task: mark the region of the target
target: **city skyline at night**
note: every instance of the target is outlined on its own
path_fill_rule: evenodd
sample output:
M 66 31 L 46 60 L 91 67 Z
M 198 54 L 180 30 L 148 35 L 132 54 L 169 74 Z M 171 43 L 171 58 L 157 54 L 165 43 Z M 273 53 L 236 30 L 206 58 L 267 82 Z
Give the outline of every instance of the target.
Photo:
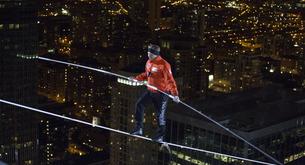
M 16 165 L 140 165 L 144 164 L 159 165 L 213 165 L 272 164 L 305 165 L 305 0 L 272 0 L 262 1 L 240 0 L 59 0 L 0 0 L 0 100 L 5 100 L 63 116 L 59 118 L 41 114 L 0 102 L 0 163 Z M 161 50 L 159 55 L 171 65 L 170 72 L 175 80 L 181 102 L 177 103 L 171 98 L 173 94 L 164 90 L 169 96 L 166 113 L 166 123 L 164 141 L 175 145 L 189 147 L 195 150 L 170 145 L 171 153 L 160 149 L 161 145 L 144 138 L 152 138 L 159 127 L 159 115 L 151 104 L 146 107 L 144 115 L 143 138 L 124 134 L 131 132 L 137 122 L 135 114 L 137 101 L 143 92 L 147 91 L 147 82 L 135 82 L 130 79 L 146 71 L 150 43 L 159 46 Z M 74 122 L 64 117 L 83 121 L 88 124 Z M 107 128 L 103 130 L 95 124 Z

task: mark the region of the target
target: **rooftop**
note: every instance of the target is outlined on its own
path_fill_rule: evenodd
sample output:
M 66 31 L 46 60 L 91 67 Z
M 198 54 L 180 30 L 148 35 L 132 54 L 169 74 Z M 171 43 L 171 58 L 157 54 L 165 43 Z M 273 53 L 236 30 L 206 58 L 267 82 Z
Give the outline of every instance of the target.
M 285 89 L 281 86 L 277 85 L 272 85 L 262 88 L 249 90 L 244 92 L 240 92 L 236 93 L 219 96 L 211 96 L 205 99 L 201 99 L 201 98 L 187 102 L 190 105 L 210 116 L 217 121 L 223 121 L 228 120 L 229 122 L 227 126 L 234 129 L 248 132 L 260 129 L 276 124 L 298 117 L 305 115 L 305 100 L 305 94 L 300 92 L 295 92 L 291 90 Z M 187 115 L 195 118 L 202 119 L 200 116 L 194 113 L 190 113 L 190 111 L 181 111 L 181 106 L 176 107 L 178 108 L 173 108 L 170 110 L 179 113 L 186 113 L 182 115 Z

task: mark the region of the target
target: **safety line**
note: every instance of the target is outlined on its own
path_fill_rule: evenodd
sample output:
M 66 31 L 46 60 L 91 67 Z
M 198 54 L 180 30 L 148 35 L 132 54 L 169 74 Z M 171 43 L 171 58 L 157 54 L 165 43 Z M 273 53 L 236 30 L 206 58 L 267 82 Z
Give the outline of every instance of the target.
M 0 102 L 10 105 L 26 109 L 28 110 L 37 112 L 51 116 L 52 116 L 68 120 L 83 124 L 99 128 L 113 132 L 120 134 L 137 138 L 149 141 L 154 142 L 151 138 L 144 137 L 142 136 L 132 135 L 129 133 L 119 130 L 91 123 L 77 119 L 49 112 L 35 108 L 27 106 L 12 102 L 6 100 L 0 99 Z M 190 147 L 173 143 L 162 142 L 165 144 L 179 148 L 184 149 L 201 152 L 209 154 L 211 154 L 228 157 L 231 158 L 245 161 L 262 164 L 269 165 L 276 165 L 271 163 L 256 160 L 240 157 L 226 154 L 210 151 L 197 148 Z
M 141 83 L 141 82 L 134 79 L 133 80 L 129 77 L 125 76 L 115 73 L 103 70 L 104 69 L 99 69 L 95 68 L 73 63 L 61 61 L 43 57 L 36 57 L 41 60 L 53 62 L 62 64 L 69 65 L 77 67 L 86 69 L 95 71 L 110 75 L 121 78 L 131 80 L 129 81 L 134 81 L 142 84 L 147 86 L 151 88 L 159 91 L 165 94 L 171 98 L 173 98 L 173 96 L 166 93 L 151 85 L 145 83 Z
M 225 130 L 233 135 L 239 139 L 243 141 L 258 151 L 267 157 L 272 160 L 279 165 L 283 165 L 284 164 L 280 162 L 265 152 L 248 141 L 244 138 L 237 134 L 213 119 L 209 117 L 200 111 L 187 104 L 182 101 L 180 101 L 181 104 L 189 108 L 197 113 L 203 117 L 207 119 Z M 46 61 L 49 61 L 62 64 L 74 66 L 85 69 L 92 70 L 106 74 L 122 78 L 137 82 L 141 82 L 134 79 L 133 80 L 129 77 L 125 76 L 115 73 L 112 72 L 86 66 L 72 63 L 52 59 L 43 57 L 38 57 L 38 59 Z M 141 83 L 144 85 L 145 85 L 162 93 L 173 99 L 175 97 L 171 95 L 163 91 L 162 91 L 156 87 L 146 83 Z

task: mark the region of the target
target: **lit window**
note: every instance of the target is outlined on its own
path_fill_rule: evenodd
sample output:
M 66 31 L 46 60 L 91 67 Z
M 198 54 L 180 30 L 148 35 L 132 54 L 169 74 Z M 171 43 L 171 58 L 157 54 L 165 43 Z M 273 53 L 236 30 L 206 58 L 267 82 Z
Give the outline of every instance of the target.
M 9 29 L 14 29 L 14 24 L 9 24 Z

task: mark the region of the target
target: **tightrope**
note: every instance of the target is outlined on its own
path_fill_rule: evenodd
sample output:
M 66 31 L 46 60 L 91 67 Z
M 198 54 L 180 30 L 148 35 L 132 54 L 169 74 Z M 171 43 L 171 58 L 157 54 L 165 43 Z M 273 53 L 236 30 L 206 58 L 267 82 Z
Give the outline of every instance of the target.
M 0 102 L 10 105 L 26 109 L 28 110 L 37 112 L 51 116 L 53 116 L 59 118 L 68 120 L 79 123 L 106 130 L 120 134 L 145 140 L 148 141 L 152 141 L 152 139 L 146 137 L 134 135 L 132 135 L 129 133 L 119 130 L 103 126 L 91 123 L 77 119 L 70 117 L 64 116 L 57 114 L 49 112 L 35 108 L 27 106 L 1 99 L 0 98 Z M 170 143 L 164 142 L 164 144 L 168 144 L 170 146 L 178 147 L 178 148 L 201 152 L 209 154 L 211 154 L 228 157 L 235 159 L 242 160 L 250 162 L 268 165 L 276 165 L 271 163 L 256 160 L 250 159 L 245 158 L 231 155 L 215 152 L 186 146 L 173 143 Z

